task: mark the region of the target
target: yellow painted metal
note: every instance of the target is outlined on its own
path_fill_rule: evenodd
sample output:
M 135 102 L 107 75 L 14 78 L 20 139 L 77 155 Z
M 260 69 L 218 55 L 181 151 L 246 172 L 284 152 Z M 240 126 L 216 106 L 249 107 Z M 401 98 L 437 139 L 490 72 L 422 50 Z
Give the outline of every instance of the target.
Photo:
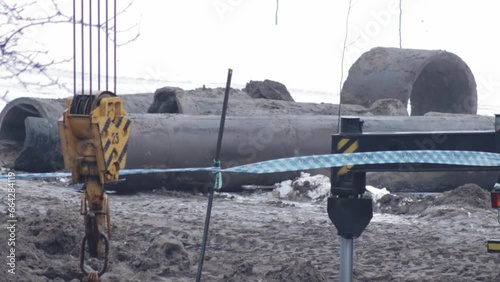
M 99 233 L 103 231 L 104 227 L 108 225 L 107 217 L 109 209 L 106 207 L 107 203 L 107 196 L 103 188 L 102 184 L 95 180 L 89 179 L 85 184 L 85 196 L 87 210 L 83 211 L 85 215 L 88 211 L 96 212 L 96 216 L 97 220 Z
M 337 144 L 337 149 L 339 152 L 344 154 L 356 152 L 359 147 L 359 143 L 357 139 L 353 143 L 352 140 L 347 138 L 342 138 Z M 337 176 L 345 175 L 346 174 L 352 169 L 353 165 L 347 165 L 349 166 L 344 166 L 340 168 L 337 172 Z M 348 143 L 352 143 L 350 145 L 346 146 Z
M 111 236 L 111 225 L 109 199 L 104 189 L 104 184 L 118 181 L 120 169 L 125 168 L 128 143 L 131 129 L 129 120 L 122 99 L 109 92 L 104 92 L 96 98 L 88 96 L 79 96 L 67 99 L 67 109 L 58 124 L 65 169 L 71 169 L 73 183 L 85 182 L 85 192 L 82 196 L 81 203 L 81 214 L 87 216 L 95 216 L 98 230 L 86 231 L 85 238 L 103 238 L 106 243 Z M 97 247 L 97 252 L 102 249 L 103 241 L 99 241 L 92 245 Z M 82 245 L 81 262 L 83 266 L 84 253 L 83 255 L 85 239 Z M 106 245 L 106 251 L 105 266 L 107 263 L 108 245 Z M 106 225 L 107 237 L 102 233 Z M 95 276 L 97 272 L 89 273 Z
M 67 102 L 68 107 L 59 123 L 59 129 L 65 168 L 72 170 L 73 182 L 82 182 L 85 177 L 92 176 L 98 176 L 101 183 L 105 183 L 118 181 L 119 177 L 119 170 L 124 168 L 126 163 L 127 145 L 130 135 L 130 121 L 123 106 L 123 101 L 120 97 L 102 97 L 89 115 L 79 114 L 70 112 L 73 98 L 69 98 Z
M 494 240 L 488 240 L 487 244 L 487 248 L 488 252 L 493 252 L 497 253 L 500 252 L 500 239 L 496 239 Z

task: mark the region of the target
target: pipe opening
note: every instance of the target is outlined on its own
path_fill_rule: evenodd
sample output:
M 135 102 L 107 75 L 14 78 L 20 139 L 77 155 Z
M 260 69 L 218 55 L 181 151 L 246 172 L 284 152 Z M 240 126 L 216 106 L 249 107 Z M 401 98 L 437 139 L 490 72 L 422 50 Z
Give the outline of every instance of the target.
M 476 83 L 470 69 L 462 59 L 453 53 L 437 50 L 423 50 L 376 47 L 363 54 L 350 68 L 349 75 L 344 83 L 341 93 L 341 101 L 345 104 L 353 104 L 370 107 L 377 101 L 383 99 L 399 99 L 410 111 L 412 116 L 420 116 L 430 112 L 465 114 L 477 114 L 477 96 Z
M 433 60 L 426 65 L 413 84 L 410 96 L 411 104 L 411 116 L 418 116 L 423 115 L 429 112 L 465 113 L 476 114 L 472 109 L 476 102 L 475 96 L 471 96 L 475 89 L 471 89 L 470 80 L 465 69 L 461 67 L 451 58 L 444 57 Z
M 156 90 L 153 103 L 151 105 L 148 110 L 148 113 L 180 113 L 178 103 L 176 98 L 179 91 L 182 91 L 182 89 L 173 87 L 166 87 Z
M 17 104 L 6 112 L 0 126 L 0 159 L 3 165 L 11 166 L 14 162 L 23 148 L 26 136 L 25 119 L 28 117 L 41 117 L 40 113 L 33 105 L 25 104 Z

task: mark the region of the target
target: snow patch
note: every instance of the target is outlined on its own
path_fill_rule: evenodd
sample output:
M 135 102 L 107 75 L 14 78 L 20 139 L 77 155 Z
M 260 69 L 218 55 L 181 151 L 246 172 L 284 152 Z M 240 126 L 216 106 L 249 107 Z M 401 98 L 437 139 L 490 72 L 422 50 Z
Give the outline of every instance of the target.
M 275 185 L 277 188 L 272 192 L 275 192 L 278 198 L 287 198 L 293 196 L 294 193 L 292 185 L 292 180 L 287 180 Z
M 291 199 L 290 198 L 296 199 L 299 198 L 303 198 L 317 202 L 327 198 L 330 193 L 330 179 L 323 175 L 316 175 L 312 176 L 308 173 L 302 172 L 300 176 L 294 180 L 287 180 L 280 183 L 275 184 L 275 188 L 273 192 L 274 196 L 282 199 L 285 198 Z
M 390 193 L 385 187 L 383 188 L 378 188 L 368 185 L 366 185 L 366 189 L 372 196 L 373 202 L 377 203 L 378 202 L 379 202 L 381 198 L 385 195 L 390 194 Z

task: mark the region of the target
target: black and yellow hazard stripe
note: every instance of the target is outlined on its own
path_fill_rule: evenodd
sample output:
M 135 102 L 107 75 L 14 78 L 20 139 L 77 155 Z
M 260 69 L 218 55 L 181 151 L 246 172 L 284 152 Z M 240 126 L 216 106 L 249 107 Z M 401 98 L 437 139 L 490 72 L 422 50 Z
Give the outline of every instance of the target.
M 341 154 L 352 153 L 357 151 L 359 147 L 359 142 L 357 139 L 343 138 L 342 139 L 338 141 L 337 145 L 336 152 Z M 344 166 L 340 168 L 337 172 L 337 176 L 345 175 L 353 166 L 354 165 L 347 165 L 349 166 Z
M 499 253 L 500 251 L 500 239 L 492 239 L 487 241 L 487 251 L 490 253 Z
M 127 142 L 128 138 L 124 136 L 124 134 L 128 135 L 128 132 L 131 122 L 126 116 L 121 116 L 116 119 L 116 124 L 108 117 L 106 121 L 102 127 L 101 134 L 101 141 L 104 142 L 103 149 L 103 153 L 106 169 L 109 169 L 110 165 L 115 162 L 119 163 L 120 167 L 124 167 L 124 160 L 128 149 Z M 121 154 L 117 155 L 118 151 Z
M 102 138 L 107 132 L 112 122 L 110 118 L 107 118 L 106 122 L 102 129 L 100 133 L 101 135 Z

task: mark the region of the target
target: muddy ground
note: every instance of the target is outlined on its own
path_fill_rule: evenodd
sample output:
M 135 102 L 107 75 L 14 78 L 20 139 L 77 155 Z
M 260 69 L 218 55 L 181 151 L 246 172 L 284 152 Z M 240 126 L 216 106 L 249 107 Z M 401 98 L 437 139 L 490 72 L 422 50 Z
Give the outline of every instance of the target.
M 500 281 L 500 254 L 487 254 L 486 239 L 500 236 L 500 228 L 494 211 L 489 208 L 489 193 L 476 186 L 469 185 L 439 197 L 421 200 L 404 196 L 383 196 L 379 202 L 373 220 L 361 237 L 355 241 L 354 281 Z M 288 200 L 278 199 L 269 192 L 254 194 L 218 194 L 214 201 L 213 215 L 202 281 L 338 281 L 339 267 L 339 242 L 335 229 L 328 218 L 325 202 L 315 203 L 300 199 Z M 207 199 L 204 195 L 159 190 L 131 195 L 111 195 L 113 234 L 111 245 L 111 260 L 109 272 L 102 277 L 102 281 L 194 281 L 196 271 Z M 7 228 L 0 229 L 2 266 L 0 281 L 78 281 L 81 277 L 78 264 L 79 247 L 83 232 L 82 218 L 79 214 L 80 190 L 61 181 L 17 180 L 16 200 L 18 221 L 16 225 L 16 275 L 7 274 Z M 7 226 L 7 181 L 1 180 L 0 191 L 2 199 L 0 220 Z

